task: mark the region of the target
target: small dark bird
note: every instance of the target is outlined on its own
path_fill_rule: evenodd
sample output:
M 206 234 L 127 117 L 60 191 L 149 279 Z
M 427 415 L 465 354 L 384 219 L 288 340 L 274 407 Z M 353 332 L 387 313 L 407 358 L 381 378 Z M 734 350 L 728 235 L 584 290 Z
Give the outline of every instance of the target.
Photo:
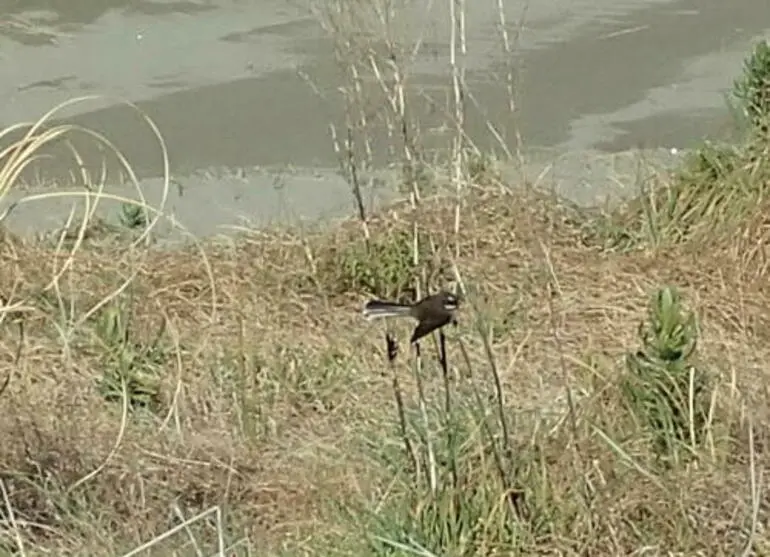
M 443 291 L 436 294 L 428 296 L 413 304 L 406 304 L 376 300 L 369 301 L 365 306 L 363 312 L 364 317 L 369 320 L 384 317 L 400 317 L 407 316 L 416 319 L 418 323 L 409 342 L 413 343 L 431 332 L 454 321 L 454 313 L 458 306 L 458 297 L 451 293 Z

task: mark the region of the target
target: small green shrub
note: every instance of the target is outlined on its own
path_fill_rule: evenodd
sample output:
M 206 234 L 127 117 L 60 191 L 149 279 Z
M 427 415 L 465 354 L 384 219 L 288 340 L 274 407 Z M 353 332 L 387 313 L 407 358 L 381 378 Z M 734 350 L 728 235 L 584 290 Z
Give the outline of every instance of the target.
M 368 242 L 361 241 L 350 244 L 334 252 L 324 266 L 326 281 L 332 283 L 332 288 L 338 292 L 367 292 L 382 297 L 393 298 L 400 297 L 403 292 L 411 287 L 416 276 L 417 268 L 413 261 L 412 242 L 411 236 L 405 232 L 397 231 L 373 238 Z
M 696 347 L 698 332 L 695 316 L 684 308 L 678 293 L 674 288 L 666 287 L 656 292 L 651 301 L 647 323 L 640 323 L 639 334 L 642 344 L 641 349 L 634 353 L 628 354 L 626 360 L 628 372 L 624 376 L 622 386 L 623 393 L 634 415 L 640 424 L 648 429 L 658 456 L 668 460 L 679 460 L 682 446 L 693 450 L 701 444 L 708 413 L 707 387 L 708 378 L 705 372 L 691 362 Z
M 766 133 L 768 129 L 768 117 L 770 117 L 770 45 L 763 39 L 756 44 L 752 52 L 744 61 L 742 75 L 734 81 L 733 96 L 738 102 L 738 107 L 742 114 L 755 129 Z
M 148 223 L 147 214 L 144 208 L 138 205 L 129 203 L 122 203 L 119 218 L 121 226 L 128 230 L 138 230 L 146 227 Z
M 686 156 L 681 167 L 676 174 L 676 178 L 686 186 L 705 182 L 709 184 L 713 184 L 724 179 L 739 168 L 742 160 L 741 152 L 733 145 L 707 142 L 699 148 Z
M 124 307 L 116 303 L 107 306 L 101 313 L 97 321 L 95 332 L 102 348 L 102 364 L 103 374 L 99 385 L 102 396 L 109 401 L 122 401 L 124 394 L 124 385 L 130 408 L 142 408 L 157 409 L 160 402 L 160 370 L 168 355 L 164 345 L 165 333 L 165 324 L 163 322 L 152 343 L 145 343 L 134 338 L 130 324 L 129 311 Z

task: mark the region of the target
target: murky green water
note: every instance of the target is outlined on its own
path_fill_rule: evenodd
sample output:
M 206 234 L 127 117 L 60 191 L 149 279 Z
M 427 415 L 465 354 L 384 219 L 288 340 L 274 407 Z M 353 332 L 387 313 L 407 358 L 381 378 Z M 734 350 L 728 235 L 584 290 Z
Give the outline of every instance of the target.
M 20 0 L 0 6 L 0 124 L 34 119 L 56 103 L 82 94 L 106 94 L 135 100 L 159 125 L 168 144 L 174 176 L 185 185 L 186 198 L 174 200 L 181 219 L 202 233 L 241 214 L 262 221 L 291 214 L 311 216 L 348 211 L 350 204 L 345 188 L 330 170 L 337 165 L 329 137 L 329 123 L 341 121 L 341 104 L 335 89 L 339 81 L 331 44 L 306 4 L 284 0 L 214 1 Z M 752 42 L 769 30 L 770 4 L 765 0 L 624 0 L 539 0 L 535 2 L 505 2 L 512 29 L 526 12 L 516 52 L 518 115 L 511 119 L 501 78 L 510 62 L 500 47 L 495 1 L 468 2 L 468 83 L 483 112 L 471 109 L 467 125 L 472 138 L 485 148 L 491 143 L 485 124 L 490 119 L 509 138 L 517 127 L 528 148 L 552 148 L 554 152 L 592 150 L 614 152 L 632 148 L 689 147 L 705 136 L 721 135 L 731 127 L 723 97 Z M 411 68 L 410 81 L 426 97 L 415 105 L 428 147 L 443 145 L 447 138 L 434 129 L 447 120 L 441 111 L 449 95 L 448 52 L 449 29 L 445 2 L 412 1 L 403 35 L 423 39 L 423 47 Z M 126 106 L 89 104 L 71 112 L 74 121 L 106 133 L 126 154 L 144 179 L 159 176 L 159 154 L 146 128 Z M 281 188 L 254 167 L 279 169 L 291 166 L 296 172 L 283 178 Z M 326 97 L 323 101 L 299 74 L 305 74 Z M 383 148 L 377 162 L 385 164 L 389 156 Z

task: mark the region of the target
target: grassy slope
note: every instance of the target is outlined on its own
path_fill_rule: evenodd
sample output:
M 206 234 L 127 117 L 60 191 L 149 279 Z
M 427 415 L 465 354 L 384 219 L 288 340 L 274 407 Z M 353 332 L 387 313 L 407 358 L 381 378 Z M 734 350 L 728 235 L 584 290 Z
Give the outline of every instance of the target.
M 42 294 L 56 260 L 46 247 L 5 239 L 0 289 L 27 301 L 25 348 L 17 368 L 12 364 L 17 344 L 14 324 L 5 319 L 0 371 L 16 373 L 0 399 L 0 472 L 26 553 L 116 555 L 162 533 L 178 522 L 169 506 L 175 504 L 186 517 L 221 504 L 233 539 L 247 533 L 257 555 L 385 555 L 383 547 L 427 546 L 443 555 L 521 554 L 622 555 L 642 550 L 731 556 L 747 545 L 752 525 L 751 475 L 765 465 L 766 393 L 770 309 L 761 265 L 762 211 L 739 218 L 729 232 L 701 232 L 673 245 L 636 241 L 629 250 L 607 249 L 594 221 L 533 193 L 475 190 L 464 202 L 460 257 L 455 261 L 469 293 L 458 330 L 447 331 L 450 377 L 445 384 L 431 341 L 423 345 L 422 373 L 416 376 L 405 346 L 394 370 L 386 364 L 381 325 L 364 323 L 358 312 L 366 283 L 397 290 L 411 275 L 406 249 L 412 210 L 402 205 L 381 213 L 371 227 L 379 258 L 367 261 L 356 223 L 345 223 L 303 237 L 290 231 L 256 232 L 232 242 L 176 253 L 115 256 L 115 248 L 84 247 L 54 289 Z M 621 389 L 625 354 L 641 347 L 636 327 L 645 319 L 649 294 L 665 283 L 676 285 L 700 319 L 702 335 L 692 362 L 712 375 L 707 398 L 708 436 L 683 448 L 676 463 L 663 464 L 653 451 L 650 431 L 633 418 Z M 159 370 L 159 385 L 146 378 L 152 408 L 121 414 L 121 401 L 107 402 L 98 382 L 119 364 L 136 376 Z M 71 324 L 137 268 L 137 277 L 107 315 L 133 319 L 128 343 L 108 331 L 101 310 L 74 328 Z M 452 201 L 435 199 L 419 208 L 422 235 L 450 249 Z M 412 452 L 422 464 L 416 473 L 406 456 L 394 397 L 393 374 L 399 379 Z M 211 523 L 194 525 L 194 536 L 212 552 L 214 531 Z M 150 554 L 168 555 L 190 539 L 181 532 Z M 494 401 L 493 363 L 505 394 L 502 413 Z M 146 354 L 162 321 L 169 321 L 160 350 Z M 752 536 L 758 555 L 770 549 L 761 527 Z M 626 213 L 613 229 L 642 230 Z M 13 530 L 0 536 L 0 547 L 16 548 Z M 496 458 L 500 458 L 511 485 L 503 486 Z M 508 442 L 500 440 L 501 414 L 507 423 Z M 439 277 L 448 270 L 435 264 L 428 271 Z M 403 344 L 408 325 L 395 325 Z M 504 496 L 506 489 L 521 490 L 522 497 Z M 381 537 L 373 546 L 365 532 Z M 189 544 L 179 555 L 195 555 Z

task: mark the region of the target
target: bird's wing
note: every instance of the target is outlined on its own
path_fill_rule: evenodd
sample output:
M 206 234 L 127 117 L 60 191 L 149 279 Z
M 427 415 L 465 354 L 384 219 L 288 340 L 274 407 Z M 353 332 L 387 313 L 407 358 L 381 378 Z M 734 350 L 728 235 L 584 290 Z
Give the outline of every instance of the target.
M 437 318 L 430 318 L 420 321 L 414 331 L 411 338 L 410 343 L 413 343 L 430 333 L 434 330 L 447 324 L 451 319 L 451 315 L 443 316 Z

